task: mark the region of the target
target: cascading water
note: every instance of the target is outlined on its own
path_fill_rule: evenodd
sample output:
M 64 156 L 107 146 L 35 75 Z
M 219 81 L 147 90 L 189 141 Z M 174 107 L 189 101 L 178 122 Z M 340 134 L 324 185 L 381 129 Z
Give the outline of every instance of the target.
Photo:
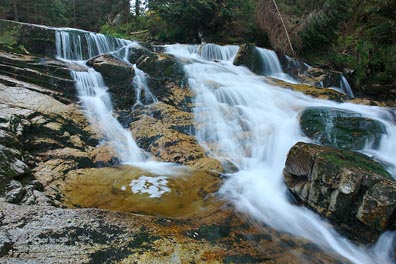
M 340 77 L 340 87 L 344 93 L 351 97 L 352 99 L 354 96 L 352 90 L 348 82 L 344 76 L 342 74 Z
M 257 47 L 256 49 L 260 55 L 261 60 L 262 64 L 262 75 L 269 76 L 285 80 L 290 82 L 295 82 L 292 77 L 287 74 L 284 73 L 277 55 L 275 51 Z
M 120 49 L 126 46 L 133 44 L 133 42 L 131 41 L 115 38 L 110 37 L 102 34 L 98 34 L 81 30 L 65 28 L 66 29 L 58 29 L 55 36 L 56 40 L 57 56 L 62 59 L 67 60 L 78 61 L 87 60 L 97 55 L 112 52 Z
M 72 71 L 72 76 L 75 81 L 79 97 L 82 101 L 86 112 L 92 124 L 98 124 L 108 142 L 110 142 L 116 151 L 122 163 L 140 162 L 144 160 L 144 153 L 140 150 L 129 131 L 123 128 L 121 124 L 112 116 L 112 105 L 110 96 L 107 91 L 107 88 L 100 73 L 91 68 L 87 67 L 84 60 L 91 58 L 100 54 L 114 52 L 130 45 L 137 45 L 130 41 L 112 38 L 99 34 L 76 30 L 72 30 L 68 29 L 67 31 L 56 31 L 56 40 L 57 54 L 58 58 L 74 63 L 86 68 L 86 71 Z
M 185 67 L 189 80 L 189 84 L 196 94 L 196 107 L 194 111 L 195 119 L 200 128 L 195 134 L 201 145 L 218 158 L 232 161 L 239 168 L 238 172 L 229 175 L 220 191 L 224 197 L 233 201 L 238 210 L 249 214 L 258 220 L 278 230 L 286 232 L 311 240 L 324 249 L 336 252 L 353 263 L 392 263 L 390 250 L 395 233 L 384 233 L 374 249 L 367 249 L 356 246 L 338 234 L 326 223 L 308 209 L 295 206 L 289 203 L 282 173 L 288 151 L 297 141 L 310 141 L 300 133 L 298 114 L 308 106 L 322 106 L 335 107 L 358 112 L 365 116 L 378 120 L 386 126 L 387 134 L 383 136 L 380 149 L 370 150 L 378 159 L 395 156 L 389 151 L 396 148 L 396 125 L 390 122 L 388 111 L 382 108 L 350 104 L 341 104 L 312 98 L 296 92 L 269 85 L 263 82 L 261 78 L 249 72 L 245 68 L 232 65 L 232 57 L 223 57 L 219 51 L 215 58 L 223 58 L 220 63 L 212 61 L 200 56 L 184 45 L 172 45 L 166 47 L 166 52 L 174 55 L 182 61 L 188 61 Z M 388 162 L 396 165 L 396 159 L 388 158 Z
M 107 141 L 111 143 L 117 152 L 118 156 L 122 162 L 138 162 L 143 160 L 143 153 L 136 144 L 131 135 L 130 132 L 123 128 L 119 122 L 112 116 L 112 105 L 110 96 L 107 92 L 107 88 L 104 83 L 102 76 L 92 68 L 87 68 L 87 71 L 73 71 L 72 76 L 76 83 L 76 86 L 79 96 L 83 103 L 84 108 L 89 119 L 92 124 L 97 124 L 104 134 Z
M 154 94 L 152 93 L 147 84 L 147 78 L 146 73 L 145 73 L 141 70 L 137 68 L 136 64 L 134 64 L 133 67 L 135 72 L 135 76 L 133 80 L 133 84 L 135 89 L 136 102 L 134 106 L 134 107 L 139 105 L 150 104 L 158 102 L 158 100 Z M 143 92 L 144 97 L 142 100 L 142 93 Z

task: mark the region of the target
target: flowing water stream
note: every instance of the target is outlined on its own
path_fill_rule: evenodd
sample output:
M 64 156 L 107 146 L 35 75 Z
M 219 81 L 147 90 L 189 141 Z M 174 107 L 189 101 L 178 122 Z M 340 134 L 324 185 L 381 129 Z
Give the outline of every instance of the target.
M 368 144 L 364 150 L 395 165 L 396 161 L 390 151 L 396 149 L 396 125 L 391 122 L 390 113 L 385 109 L 352 104 L 341 104 L 312 98 L 296 92 L 272 86 L 263 82 L 262 78 L 249 72 L 244 67 L 237 67 L 232 64 L 233 56 L 219 58 L 224 53 L 229 54 L 231 47 L 222 47 L 225 51 L 216 55 L 216 62 L 198 54 L 188 45 L 167 45 L 167 52 L 189 62 L 184 66 L 189 79 L 189 85 L 196 93 L 196 107 L 194 111 L 196 123 L 201 125 L 196 135 L 200 143 L 217 158 L 232 161 L 239 169 L 238 173 L 230 174 L 220 190 L 221 195 L 234 203 L 239 210 L 276 229 L 308 239 L 325 249 L 334 251 L 354 263 L 392 263 L 389 253 L 395 234 L 387 233 L 382 238 L 375 249 L 365 249 L 354 245 L 338 234 L 326 223 L 308 209 L 295 206 L 289 203 L 282 173 L 288 151 L 298 141 L 309 141 L 300 130 L 298 114 L 305 108 L 311 106 L 323 106 L 334 107 L 358 112 L 365 116 L 381 121 L 386 127 L 387 131 L 378 150 L 372 150 Z
M 205 46 L 182 45 L 171 45 L 166 47 L 166 52 L 172 54 L 185 63 L 184 67 L 189 81 L 189 85 L 196 93 L 194 114 L 196 123 L 203 129 L 197 130 L 196 137 L 200 144 L 217 159 L 230 161 L 238 167 L 239 171 L 228 176 L 220 191 L 223 197 L 233 202 L 238 210 L 248 214 L 255 219 L 274 228 L 312 241 L 325 250 L 333 251 L 354 263 L 393 263 L 389 254 L 395 234 L 388 232 L 381 237 L 376 246 L 370 249 L 356 246 L 335 232 L 326 222 L 306 208 L 294 206 L 289 202 L 282 174 L 288 150 L 298 141 L 311 141 L 301 134 L 298 117 L 300 112 L 308 106 L 329 106 L 354 111 L 383 123 L 387 131 L 382 140 L 378 149 L 371 149 L 369 144 L 363 151 L 391 164 L 390 172 L 395 174 L 396 157 L 392 153 L 396 147 L 396 127 L 388 110 L 377 107 L 372 107 L 347 103 L 343 104 L 312 98 L 296 92 L 272 86 L 264 82 L 263 78 L 252 73 L 247 68 L 234 66 L 232 62 L 239 46 L 221 46 L 210 44 Z M 99 125 L 107 141 L 113 144 L 123 163 L 141 163 L 143 167 L 159 173 L 170 172 L 176 168 L 167 166 L 158 167 L 155 162 L 144 162 L 148 157 L 136 144 L 129 130 L 124 129 L 112 115 L 112 103 L 102 77 L 99 73 L 85 65 L 85 60 L 102 53 L 115 53 L 120 58 L 125 60 L 130 46 L 138 44 L 130 41 L 108 38 L 102 35 L 83 32 L 76 34 L 67 29 L 57 31 L 56 35 L 58 58 L 77 64 L 85 68 L 85 71 L 73 71 L 72 75 L 76 83 L 78 93 L 90 121 Z M 155 103 L 157 100 L 146 85 L 145 74 L 134 65 L 136 76 L 134 80 L 137 103 Z M 279 63 L 270 51 L 259 50 L 266 62 L 263 74 L 287 78 L 276 63 Z M 140 98 L 142 89 L 147 98 Z M 158 177 L 163 182 L 167 180 L 163 177 Z

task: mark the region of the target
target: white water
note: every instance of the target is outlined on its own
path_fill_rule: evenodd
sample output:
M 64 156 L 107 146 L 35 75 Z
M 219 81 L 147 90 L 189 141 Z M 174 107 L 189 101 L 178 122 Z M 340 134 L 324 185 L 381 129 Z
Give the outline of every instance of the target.
M 143 160 L 143 154 L 133 139 L 130 132 L 122 127 L 122 126 L 112 114 L 112 106 L 111 99 L 103 80 L 102 76 L 92 68 L 87 68 L 87 71 L 73 71 L 72 76 L 75 81 L 75 85 L 77 89 L 79 97 L 83 103 L 86 115 L 88 116 L 90 123 L 98 126 L 104 134 L 106 141 L 112 144 L 122 162 L 138 162 Z
M 275 51 L 256 47 L 258 48 L 256 48 L 260 55 L 263 67 L 262 71 L 262 75 L 269 76 L 287 81 L 289 82 L 296 83 L 296 82 L 292 77 L 287 74 L 283 72 L 280 62 L 277 55 Z
M 385 124 L 388 134 L 383 138 L 380 148 L 376 150 L 367 150 L 380 159 L 386 159 L 395 166 L 396 162 L 395 155 L 390 152 L 396 150 L 396 126 L 390 122 L 390 114 L 386 109 L 350 104 L 343 104 L 311 98 L 300 93 L 266 84 L 261 78 L 249 72 L 245 68 L 232 65 L 232 56 L 223 56 L 221 52 L 211 57 L 222 58 L 221 62 L 214 62 L 200 56 L 184 45 L 174 45 L 166 47 L 166 51 L 187 62 L 185 69 L 189 78 L 189 85 L 196 93 L 196 107 L 194 111 L 196 122 L 200 128 L 196 135 L 201 145 L 219 159 L 232 161 L 240 170 L 236 173 L 230 174 L 220 191 L 224 198 L 231 200 L 240 211 L 247 213 L 256 219 L 278 230 L 286 232 L 311 240 L 322 248 L 330 251 L 334 251 L 354 263 L 392 263 L 389 249 L 395 234 L 389 233 L 383 235 L 375 248 L 371 249 L 356 246 L 338 234 L 323 220 L 306 208 L 295 206 L 289 203 L 282 173 L 288 151 L 297 141 L 309 141 L 300 131 L 298 116 L 303 109 L 309 106 L 324 106 L 341 108 L 358 112 L 365 116 L 379 120 Z
M 340 77 L 340 87 L 344 93 L 351 97 L 352 99 L 354 96 L 352 90 L 348 82 L 344 76 L 342 74 Z
M 158 102 L 158 100 L 154 94 L 151 91 L 148 86 L 147 81 L 147 75 L 141 70 L 137 68 L 136 64 L 134 64 L 133 67 L 135 72 L 135 76 L 133 80 L 133 85 L 135 89 L 135 92 L 136 102 L 133 107 L 140 105 L 150 104 Z M 144 96 L 143 101 L 142 100 L 142 91 Z

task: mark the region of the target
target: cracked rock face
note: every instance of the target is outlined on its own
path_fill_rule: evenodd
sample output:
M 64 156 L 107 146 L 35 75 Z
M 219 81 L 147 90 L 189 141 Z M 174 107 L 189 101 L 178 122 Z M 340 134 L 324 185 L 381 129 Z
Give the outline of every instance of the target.
M 76 210 L 56 208 L 51 206 L 28 206 L 14 205 L 0 201 L 1 214 L 0 219 L 0 262 L 9 264 L 14 263 L 167 263 L 187 263 L 191 262 L 200 263 L 204 262 L 213 263 L 238 263 L 242 262 L 257 263 L 273 262 L 278 263 L 304 263 L 304 260 L 325 263 L 335 263 L 335 259 L 308 242 L 297 240 L 285 234 L 278 233 L 266 228 L 264 233 L 262 227 L 258 228 L 251 225 L 242 217 L 237 215 L 225 206 L 221 209 L 217 206 L 190 218 L 176 219 L 129 214 L 93 209 L 80 209 Z
M 395 214 L 396 210 L 396 183 L 382 167 L 382 166 L 364 155 L 343 150 L 299 142 L 289 152 L 284 170 L 285 182 L 291 191 L 304 203 L 318 213 L 327 218 L 342 229 L 347 231 L 351 237 L 365 243 L 375 241 L 384 230 L 396 228 Z

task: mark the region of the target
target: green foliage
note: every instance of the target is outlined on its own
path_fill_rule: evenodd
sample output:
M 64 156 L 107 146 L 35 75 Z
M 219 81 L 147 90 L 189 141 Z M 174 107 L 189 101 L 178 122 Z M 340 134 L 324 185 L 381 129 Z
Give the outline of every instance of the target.
M 312 17 L 305 22 L 305 24 L 299 34 L 302 41 L 302 50 L 324 48 L 333 42 L 337 35 L 339 29 L 338 25 L 345 19 L 348 14 L 348 3 L 351 1 L 341 0 L 326 0 L 324 1 L 316 1 L 319 2 L 323 2 L 322 8 L 317 10 L 312 13 Z M 311 3 L 310 8 L 316 8 L 316 4 Z

